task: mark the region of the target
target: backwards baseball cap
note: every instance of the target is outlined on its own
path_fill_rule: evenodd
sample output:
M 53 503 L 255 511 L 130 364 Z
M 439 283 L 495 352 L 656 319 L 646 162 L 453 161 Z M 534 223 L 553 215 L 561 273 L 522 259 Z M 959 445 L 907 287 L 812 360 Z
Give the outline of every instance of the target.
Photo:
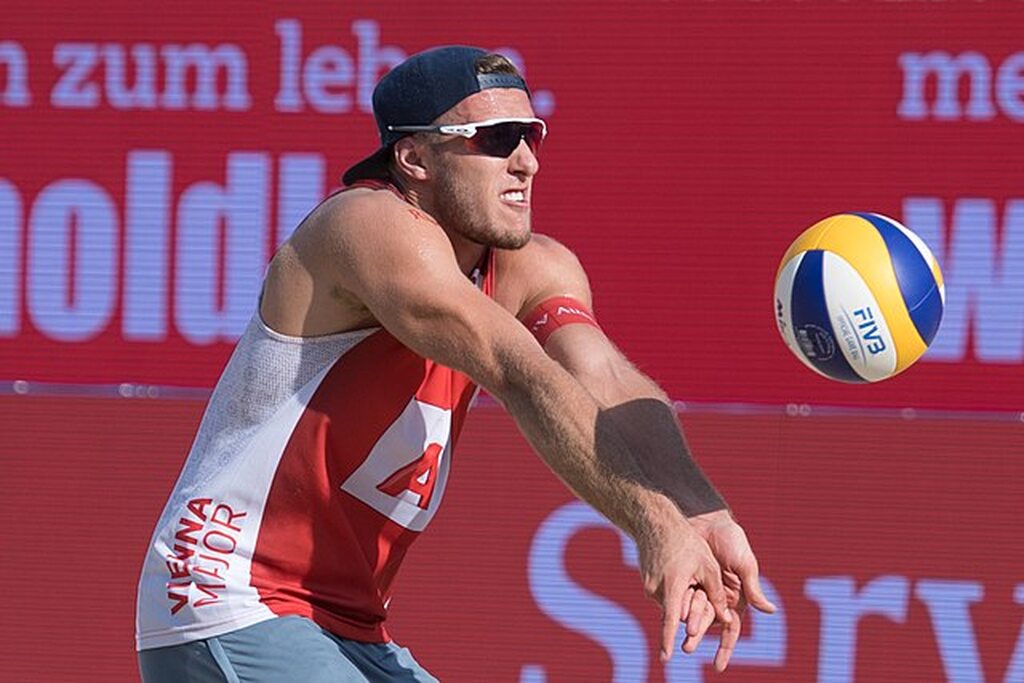
M 476 61 L 490 53 L 479 48 L 464 46 L 443 46 L 413 55 L 384 75 L 375 88 L 372 98 L 373 108 L 382 146 L 371 155 L 349 168 L 341 178 L 347 186 L 361 179 L 386 177 L 388 160 L 393 143 L 411 133 L 388 130 L 390 126 L 430 125 L 442 114 L 470 95 L 491 88 L 517 88 L 530 94 L 525 82 L 518 74 L 498 73 L 477 74 Z

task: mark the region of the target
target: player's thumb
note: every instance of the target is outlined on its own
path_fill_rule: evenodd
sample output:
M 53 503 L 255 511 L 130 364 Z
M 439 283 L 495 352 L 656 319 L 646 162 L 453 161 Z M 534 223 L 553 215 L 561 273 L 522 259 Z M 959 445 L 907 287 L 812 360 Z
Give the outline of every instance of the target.
M 749 604 L 761 611 L 770 614 L 775 612 L 777 608 L 767 597 L 764 593 L 760 583 L 758 571 L 756 567 L 748 572 L 746 576 L 741 576 L 744 595 Z

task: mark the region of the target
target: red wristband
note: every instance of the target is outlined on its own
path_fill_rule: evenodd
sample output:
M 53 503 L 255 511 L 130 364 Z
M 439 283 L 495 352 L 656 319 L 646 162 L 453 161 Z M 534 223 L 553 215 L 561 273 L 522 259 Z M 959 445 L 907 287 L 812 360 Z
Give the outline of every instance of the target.
M 553 297 L 538 304 L 522 321 L 539 342 L 543 346 L 554 331 L 564 326 L 572 324 L 586 324 L 601 329 L 592 313 L 582 302 L 570 297 Z

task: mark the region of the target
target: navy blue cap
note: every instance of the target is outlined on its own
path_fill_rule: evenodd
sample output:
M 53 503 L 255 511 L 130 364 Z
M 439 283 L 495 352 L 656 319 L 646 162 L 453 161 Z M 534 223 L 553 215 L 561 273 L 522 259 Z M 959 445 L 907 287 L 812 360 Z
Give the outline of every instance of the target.
M 432 49 L 413 55 L 385 74 L 375 88 L 372 99 L 374 113 L 381 141 L 381 147 L 371 155 L 348 169 L 341 178 L 346 186 L 366 178 L 383 178 L 387 176 L 387 163 L 391 147 L 396 141 L 411 133 L 390 131 L 388 126 L 430 125 L 442 114 L 470 95 L 489 88 L 517 88 L 529 93 L 526 83 L 519 75 L 503 73 L 476 74 L 476 61 L 490 53 L 479 48 L 464 46 L 445 46 Z

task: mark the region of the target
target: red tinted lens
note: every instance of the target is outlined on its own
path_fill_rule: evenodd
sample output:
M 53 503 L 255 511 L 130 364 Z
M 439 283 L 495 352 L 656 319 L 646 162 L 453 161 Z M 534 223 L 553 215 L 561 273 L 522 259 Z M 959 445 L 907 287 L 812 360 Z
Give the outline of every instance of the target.
M 506 158 L 512 154 L 518 146 L 521 140 L 525 140 L 532 152 L 536 154 L 543 138 L 543 128 L 541 123 L 504 122 L 493 125 L 477 128 L 475 135 L 467 140 L 467 145 L 470 150 L 491 156 Z

